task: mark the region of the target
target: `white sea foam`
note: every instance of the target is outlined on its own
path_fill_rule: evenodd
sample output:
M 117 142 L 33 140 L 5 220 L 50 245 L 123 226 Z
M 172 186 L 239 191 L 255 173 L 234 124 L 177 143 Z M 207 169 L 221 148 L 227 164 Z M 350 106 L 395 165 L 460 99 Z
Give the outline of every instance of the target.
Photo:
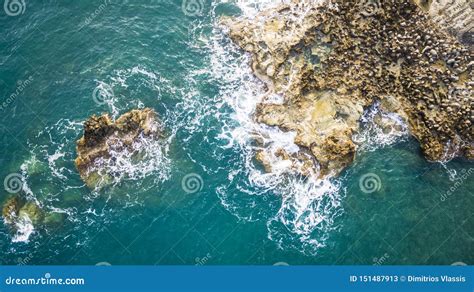
M 96 167 L 90 170 L 98 169 L 102 170 L 103 174 L 109 174 L 113 179 L 112 184 L 118 184 L 126 180 L 139 181 L 153 173 L 157 184 L 169 178 L 170 167 L 169 166 L 170 162 L 166 155 L 169 146 L 158 140 L 148 137 L 142 135 L 132 143 L 131 147 L 127 147 L 120 141 L 114 141 L 109 150 L 110 158 L 101 158 L 96 161 Z
M 226 122 L 219 137 L 225 150 L 231 148 L 242 155 L 236 165 L 232 165 L 228 176 L 229 182 L 217 189 L 222 205 L 233 214 L 244 221 L 267 220 L 268 237 L 284 248 L 289 247 L 314 255 L 320 247 L 324 246 L 330 231 L 338 228 L 335 219 L 341 212 L 339 181 L 332 179 L 319 180 L 314 178 L 304 178 L 294 173 L 287 162 L 280 159 L 275 153 L 278 149 L 283 149 L 288 153 L 297 153 L 300 149 L 294 142 L 295 132 L 284 132 L 277 128 L 256 123 L 253 116 L 258 103 L 264 100 L 281 103 L 284 97 L 277 95 L 268 95 L 261 81 L 257 80 L 250 69 L 248 55 L 244 55 L 226 36 L 226 28 L 219 27 L 217 18 L 213 31 L 213 37 L 207 45 L 210 52 L 210 65 L 212 76 L 222 84 L 220 91 L 220 99 L 233 110 L 230 121 Z M 274 1 L 236 1 L 245 17 L 252 18 L 260 11 L 278 4 Z M 271 160 L 272 172 L 266 174 L 254 159 L 256 152 L 264 148 Z M 238 190 L 237 194 L 231 191 L 234 188 Z M 274 210 L 273 214 L 268 215 L 270 209 Z M 275 201 L 279 202 L 279 206 L 274 206 Z M 246 176 L 245 180 L 239 179 Z
M 72 132 L 78 133 L 80 124 L 64 119 L 57 122 L 55 125 L 47 127 L 41 131 L 31 140 L 27 141 L 30 151 L 29 157 L 23 161 L 20 167 L 22 186 L 21 193 L 26 200 L 34 202 L 44 210 L 52 210 L 52 212 L 64 212 L 70 214 L 71 211 L 55 207 L 51 204 L 55 201 L 50 198 L 54 196 L 47 186 L 59 184 L 65 190 L 76 187 L 71 184 L 67 177 L 72 171 L 65 166 L 67 159 L 72 159 L 72 153 L 66 148 L 72 146 L 66 137 Z M 12 243 L 23 242 L 28 243 L 31 237 L 35 232 L 35 227 L 27 214 L 21 214 L 14 224 L 17 231 L 12 238 Z M 31 177 L 36 175 L 46 176 L 43 181 L 48 185 L 39 185 L 37 180 L 35 184 L 30 183 Z
M 167 157 L 170 145 L 175 133 L 174 131 L 165 140 L 161 141 L 147 137 L 141 136 L 129 147 L 123 147 L 119 141 L 114 145 L 117 147 L 111 147 L 111 157 L 106 159 L 98 159 L 97 166 L 106 166 L 107 171 L 105 171 L 113 177 L 112 185 L 116 185 L 125 180 L 138 182 L 144 178 L 150 176 L 154 176 L 154 181 L 158 184 L 168 179 L 170 174 L 170 161 Z M 130 68 L 115 70 L 108 80 L 104 81 L 99 81 L 105 83 L 115 90 L 111 90 L 112 95 L 106 99 L 106 103 L 113 118 L 117 118 L 122 113 L 132 108 L 143 108 L 145 105 L 138 97 L 122 96 L 116 93 L 123 89 L 129 88 L 131 83 L 154 90 L 159 98 L 162 91 L 173 91 L 175 87 L 171 85 L 170 81 L 165 78 L 159 73 L 140 65 L 137 65 Z M 145 191 L 147 188 L 141 185 L 141 191 Z
M 138 65 L 131 68 L 116 70 L 110 78 L 112 86 L 119 85 L 124 88 L 128 88 L 129 86 L 128 82 L 130 78 L 137 77 L 141 77 L 140 80 L 141 83 L 146 85 L 150 88 L 154 89 L 159 93 L 164 86 L 169 85 L 169 81 L 163 77 L 157 72 L 154 72 L 140 65 Z
M 30 157 L 23 163 L 22 168 L 28 175 L 51 173 L 50 179 L 66 188 L 71 186 L 68 177 L 75 171 L 69 167 L 72 163 L 75 157 L 75 153 L 74 149 L 75 143 L 74 139 L 82 132 L 82 123 L 79 121 L 72 121 L 68 119 L 61 119 L 53 125 L 45 128 L 37 134 L 35 138 L 28 142 L 30 150 Z
M 74 166 L 75 152 L 75 141 L 82 133 L 83 121 L 73 121 L 66 119 L 61 119 L 56 124 L 46 127 L 33 138 L 28 141 L 31 156 L 25 160 L 20 167 L 22 180 L 22 193 L 27 200 L 33 201 L 46 212 L 65 213 L 67 220 L 77 225 L 85 223 L 91 224 L 94 220 L 84 216 L 78 216 L 79 206 L 75 205 L 67 208 L 57 206 L 59 202 L 59 196 L 74 193 L 80 193 L 84 187 L 78 176 Z M 128 150 L 113 152 L 111 158 L 114 162 L 110 170 L 115 174 L 113 183 L 117 185 L 124 180 L 131 181 L 136 184 L 136 189 L 144 192 L 150 187 L 157 184 L 150 183 L 142 187 L 142 178 L 147 177 L 153 177 L 154 181 L 162 181 L 168 178 L 170 171 L 169 160 L 166 156 L 169 149 L 169 140 L 159 142 L 150 138 L 140 137 Z M 12 237 L 12 242 L 28 242 L 35 229 L 30 219 L 26 217 L 18 220 L 16 228 L 18 232 Z M 90 204 L 100 196 L 101 192 L 92 192 L 88 195 L 80 197 Z M 140 155 L 143 160 L 136 163 L 131 159 L 133 155 Z M 141 203 L 130 197 L 130 204 L 135 205 Z M 31 178 L 35 176 L 35 184 L 30 184 Z M 99 214 L 104 212 L 100 209 Z
M 15 224 L 15 229 L 17 230 L 16 234 L 12 237 L 12 242 L 16 243 L 17 242 L 21 242 L 28 243 L 29 241 L 30 236 L 34 233 L 35 230 L 33 224 L 31 220 L 28 216 L 20 216 L 17 221 L 13 224 Z
M 248 18 L 253 18 L 261 11 L 262 11 L 276 7 L 279 5 L 292 2 L 289 0 L 236 0 L 235 3 L 241 10 L 242 11 L 242 15 Z
M 385 112 L 380 108 L 380 104 L 377 102 L 365 111 L 363 116 L 361 119 L 361 132 L 354 134 L 352 138 L 359 146 L 358 148 L 359 152 L 374 151 L 381 148 L 386 147 L 405 140 L 409 137 L 409 133 L 408 126 L 404 120 L 398 114 Z
M 61 179 L 67 179 L 65 175 L 62 174 L 62 172 L 64 169 L 65 168 L 59 169 L 57 168 L 55 164 L 56 161 L 61 158 L 65 157 L 65 153 L 60 151 L 56 150 L 56 152 L 50 156 L 48 158 L 48 163 L 53 175 Z

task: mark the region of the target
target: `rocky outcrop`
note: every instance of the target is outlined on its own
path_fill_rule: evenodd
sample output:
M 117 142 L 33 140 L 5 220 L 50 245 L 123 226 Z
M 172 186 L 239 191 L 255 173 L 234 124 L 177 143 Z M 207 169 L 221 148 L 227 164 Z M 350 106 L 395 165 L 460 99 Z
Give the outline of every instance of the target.
M 133 110 L 124 114 L 114 121 L 106 114 L 99 116 L 93 116 L 84 123 L 84 135 L 77 142 L 77 156 L 75 163 L 81 177 L 88 187 L 95 188 L 104 186 L 112 182 L 114 174 L 110 169 L 114 164 L 114 158 L 112 153 L 118 153 L 128 149 L 132 149 L 133 144 L 143 137 L 149 137 L 154 138 L 159 136 L 161 132 L 159 126 L 156 114 L 152 109 L 147 108 L 140 110 Z
M 262 12 L 254 19 L 224 19 L 223 23 L 230 29 L 229 34 L 233 41 L 252 56 L 251 66 L 256 76 L 268 86 L 268 96 L 276 94 L 283 95 L 284 103 L 276 104 L 264 99 L 256 109 L 256 121 L 297 133 L 295 143 L 300 146 L 302 152 L 312 154 L 293 158 L 298 160 L 305 159 L 311 163 L 315 159 L 318 163 L 320 176 L 335 175 L 353 161 L 357 146 L 353 141 L 353 135 L 359 131 L 359 121 L 365 109 L 379 101 L 383 110 L 397 113 L 408 122 L 411 134 L 419 140 L 424 154 L 430 160 L 445 160 L 455 156 L 473 157 L 474 147 L 473 140 L 474 134 L 472 125 L 474 121 L 473 102 L 473 52 L 439 27 L 414 2 L 406 0 L 360 0 L 356 1 L 336 0 L 319 5 L 317 1 L 294 1 L 290 4 L 282 5 L 272 10 Z M 256 159 L 264 160 L 266 156 L 260 153 Z
M 19 232 L 22 225 L 27 224 L 31 224 L 32 226 L 36 226 L 42 224 L 44 217 L 44 213 L 42 210 L 35 202 L 27 200 L 22 197 L 18 195 L 14 195 L 8 199 L 4 204 L 2 211 L 2 215 L 4 222 L 14 233 Z
M 35 201 L 26 199 L 24 195 L 16 194 L 8 198 L 5 202 L 2 209 L 2 217 L 4 222 L 11 230 L 14 233 L 25 236 L 24 240 L 27 240 L 28 236 L 36 227 L 43 226 L 47 227 L 58 226 L 64 222 L 65 214 L 53 212 L 44 211 L 42 207 Z M 31 225 L 32 230 L 29 230 L 24 226 Z

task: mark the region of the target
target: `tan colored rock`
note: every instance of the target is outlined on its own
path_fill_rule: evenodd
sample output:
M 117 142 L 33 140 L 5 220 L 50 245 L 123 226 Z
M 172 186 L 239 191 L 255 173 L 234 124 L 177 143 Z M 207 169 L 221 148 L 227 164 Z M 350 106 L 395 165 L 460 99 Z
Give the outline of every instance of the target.
M 333 0 L 319 6 L 314 1 L 296 1 L 261 13 L 254 19 L 224 19 L 223 23 L 230 28 L 229 35 L 240 47 L 251 54 L 253 71 L 268 87 L 269 93 L 281 94 L 284 98 L 284 104 L 269 104 L 265 100 L 257 106 L 256 120 L 271 126 L 277 126 L 283 130 L 297 132 L 295 142 L 305 152 L 310 152 L 319 163 L 321 176 L 337 174 L 353 160 L 357 147 L 352 140 L 352 135 L 359 131 L 359 121 L 365 108 L 380 100 L 383 110 L 396 112 L 409 123 L 410 132 L 421 144 L 425 156 L 430 160 L 445 160 L 455 156 L 472 157 L 474 132 L 473 127 L 473 51 L 463 46 L 439 27 L 415 4 L 409 0 L 359 1 Z
M 84 135 L 77 142 L 77 156 L 75 163 L 81 177 L 88 187 L 93 188 L 104 186 L 108 184 L 112 181 L 113 177 L 107 170 L 107 165 L 99 163 L 104 160 L 111 158 L 111 151 L 120 151 L 132 145 L 142 135 L 149 137 L 158 137 L 161 133 L 155 112 L 152 109 L 146 108 L 141 110 L 133 110 L 120 116 L 116 121 L 112 121 L 107 114 L 98 117 L 94 115 L 84 123 Z
M 268 158 L 268 153 L 262 150 L 258 151 L 257 150 L 255 157 L 263 166 L 265 170 L 265 171 L 269 173 L 272 172 L 272 166 L 269 156 Z
M 4 203 L 2 211 L 2 217 L 4 218 L 4 222 L 9 225 L 13 224 L 18 216 L 19 214 L 20 208 L 24 205 L 24 201 L 18 196 L 12 196 Z

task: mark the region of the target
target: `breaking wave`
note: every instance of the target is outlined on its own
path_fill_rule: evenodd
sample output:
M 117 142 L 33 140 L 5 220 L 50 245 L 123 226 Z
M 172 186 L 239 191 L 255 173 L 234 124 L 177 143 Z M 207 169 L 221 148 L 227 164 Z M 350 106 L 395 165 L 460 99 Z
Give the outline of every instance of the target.
M 213 78 L 220 81 L 220 97 L 226 105 L 232 109 L 231 119 L 226 122 L 218 138 L 223 143 L 220 147 L 224 150 L 231 149 L 240 155 L 229 170 L 228 182 L 218 187 L 217 191 L 223 206 L 241 220 L 252 221 L 267 220 L 268 237 L 282 248 L 292 248 L 305 253 L 314 254 L 325 245 L 331 231 L 338 228 L 336 218 L 342 213 L 340 185 L 337 179 L 327 179 L 321 180 L 310 177 L 302 177 L 290 169 L 290 165 L 275 153 L 282 148 L 288 153 L 297 153 L 300 149 L 294 142 L 295 132 L 284 132 L 277 128 L 254 122 L 253 116 L 256 106 L 267 95 L 264 84 L 254 76 L 249 65 L 250 57 L 242 53 L 229 39 L 225 28 L 218 24 L 218 17 L 214 16 L 213 38 L 208 41 L 207 48 L 210 52 L 210 67 Z M 277 4 L 273 1 L 236 1 L 246 17 L 254 17 L 257 12 Z M 267 173 L 255 159 L 256 152 L 264 149 L 268 154 L 273 169 Z M 264 100 L 282 100 L 281 96 L 273 95 Z
M 12 239 L 12 243 L 21 242 L 28 243 L 29 241 L 30 236 L 35 230 L 33 224 L 31 220 L 28 216 L 20 216 L 16 222 L 14 223 L 15 225 L 16 232 Z
M 352 136 L 353 141 L 359 145 L 358 150 L 360 152 L 373 151 L 408 139 L 409 135 L 408 126 L 402 117 L 395 113 L 389 113 L 382 110 L 379 103 L 376 103 L 364 111 L 364 114 L 361 119 L 361 131 Z
M 208 41 L 207 48 L 210 52 L 210 66 L 213 78 L 220 81 L 220 98 L 232 109 L 231 120 L 226 122 L 219 136 L 223 149 L 232 149 L 241 155 L 229 171 L 228 182 L 217 189 L 222 205 L 230 212 L 239 218 L 248 221 L 267 220 L 268 237 L 282 248 L 292 248 L 307 254 L 316 254 L 318 250 L 326 245 L 332 231 L 336 230 L 340 227 L 337 219 L 343 212 L 341 201 L 345 194 L 339 178 L 318 179 L 314 177 L 303 177 L 291 171 L 291 162 L 278 158 L 277 151 L 283 149 L 290 154 L 298 152 L 299 148 L 294 142 L 295 133 L 287 132 L 255 122 L 253 116 L 258 102 L 281 102 L 283 98 L 276 94 L 266 92 L 264 84 L 254 76 L 250 67 L 250 58 L 228 39 L 226 28 L 219 25 L 219 17 L 214 14 L 213 38 Z M 394 143 L 407 133 L 406 126 L 396 114 L 381 113 L 377 105 L 364 115 L 364 130 L 358 137 L 362 149 L 369 150 Z M 276 6 L 287 1 L 235 1 L 244 17 L 254 19 L 260 11 Z M 261 165 L 255 161 L 255 154 L 264 149 L 267 154 L 268 161 L 272 168 L 270 172 L 263 170 Z M 380 113 L 382 122 L 390 121 L 398 131 L 388 132 L 373 122 L 376 113 Z M 234 189 L 238 190 L 238 195 L 230 190 Z
M 160 141 L 152 138 L 141 135 L 128 147 L 120 141 L 114 141 L 109 150 L 110 157 L 97 159 L 95 163 L 95 168 L 90 169 L 89 171 L 99 170 L 100 175 L 109 177 L 112 180 L 106 184 L 116 185 L 121 183 L 126 180 L 138 181 L 152 174 L 153 174 L 157 184 L 169 178 L 170 169 L 169 166 L 170 162 L 166 155 L 166 145 Z M 146 188 L 142 188 L 141 191 L 146 190 Z

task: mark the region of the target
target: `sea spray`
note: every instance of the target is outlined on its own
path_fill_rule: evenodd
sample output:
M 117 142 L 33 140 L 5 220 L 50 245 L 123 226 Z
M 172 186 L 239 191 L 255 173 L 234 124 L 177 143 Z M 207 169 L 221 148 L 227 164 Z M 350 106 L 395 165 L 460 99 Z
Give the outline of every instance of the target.
M 370 151 L 374 151 L 378 149 L 392 145 L 399 142 L 406 141 L 409 136 L 408 126 L 401 116 L 395 113 L 386 112 L 380 108 L 380 103 L 376 103 L 367 109 L 366 109 L 360 121 L 361 125 L 361 131 L 353 135 L 352 140 L 359 145 L 358 150 L 359 152 Z
M 209 62 L 213 77 L 223 81 L 220 90 L 220 97 L 234 112 L 230 115 L 235 122 L 225 126 L 218 138 L 224 141 L 222 148 L 234 148 L 236 152 L 241 153 L 242 168 L 231 172 L 228 184 L 217 188 L 223 206 L 237 217 L 247 221 L 267 220 L 268 237 L 282 248 L 290 247 L 305 253 L 314 254 L 324 246 L 331 230 L 337 229 L 336 217 L 342 213 L 340 201 L 342 195 L 339 191 L 338 179 L 318 179 L 314 177 L 303 177 L 295 173 L 286 162 L 275 154 L 279 149 L 283 149 L 288 153 L 296 153 L 301 150 L 294 142 L 296 132 L 284 132 L 277 128 L 255 122 L 254 115 L 257 104 L 264 101 L 283 102 L 283 96 L 266 92 L 264 84 L 254 76 L 249 64 L 249 56 L 242 53 L 229 39 L 226 34 L 226 28 L 219 25 L 219 19 L 214 16 L 215 24 L 213 30 L 213 37 L 207 46 L 211 53 Z M 254 17 L 257 12 L 277 3 L 273 1 L 261 2 L 237 1 L 245 17 Z M 260 165 L 253 160 L 258 150 L 264 150 L 269 155 L 272 171 L 268 173 L 263 171 Z M 280 207 L 273 208 L 274 214 L 265 217 L 251 206 L 275 203 L 276 199 Z M 238 196 L 228 190 L 236 188 L 241 192 Z M 237 180 L 241 176 L 247 177 L 247 181 Z

